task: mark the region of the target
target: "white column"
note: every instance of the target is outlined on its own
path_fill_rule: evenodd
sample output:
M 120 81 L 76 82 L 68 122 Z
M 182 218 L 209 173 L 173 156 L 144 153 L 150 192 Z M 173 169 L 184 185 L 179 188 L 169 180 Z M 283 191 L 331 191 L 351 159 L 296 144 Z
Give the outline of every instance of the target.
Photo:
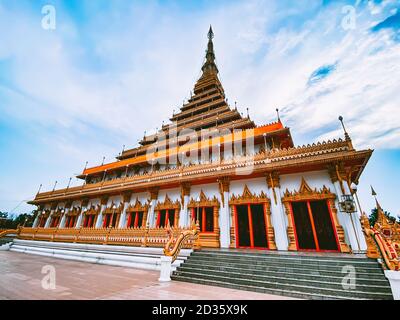
M 124 202 L 124 205 L 119 222 L 119 224 L 118 228 L 125 228 L 127 223 L 126 215 L 126 211 L 129 205 L 129 200 L 128 202 Z
M 172 270 L 172 257 L 168 256 L 161 256 L 160 259 L 160 276 L 158 280 L 161 282 L 167 282 L 171 281 L 171 277 L 170 277 Z
M 274 228 L 275 242 L 277 250 L 287 251 L 289 243 L 287 234 L 286 227 L 285 213 L 282 206 L 280 188 L 276 187 L 274 188 L 269 188 L 269 196 L 271 203 L 271 222 Z M 275 196 L 274 197 L 274 189 L 275 191 Z M 275 201 L 275 197 L 276 196 L 276 204 Z
M 59 223 L 59 228 L 63 228 L 65 227 L 66 217 L 69 210 L 68 208 L 64 208 L 64 212 L 62 217 L 61 220 L 60 225 Z
M 95 227 L 97 228 L 101 228 L 102 227 L 103 213 L 106 208 L 106 204 L 105 204 L 101 205 L 101 207 L 100 212 L 97 218 L 96 225 Z
M 44 228 L 49 228 L 53 213 L 54 213 L 54 209 L 53 211 L 52 209 L 46 221 Z
M 41 211 L 40 211 L 35 218 L 34 222 L 32 226 L 32 228 L 36 228 L 39 222 L 39 218 L 41 214 Z
M 147 220 L 149 223 L 149 227 L 154 229 L 156 221 L 155 220 L 154 209 L 156 204 L 156 200 L 151 200 L 149 207 L 148 216 Z
M 230 219 L 229 198 L 229 193 L 230 192 L 226 191 L 222 194 L 224 194 L 224 206 L 221 206 L 220 211 L 219 219 L 220 229 L 220 244 L 221 248 L 229 248 L 230 244 L 230 233 L 231 223 Z
M 84 212 L 86 212 L 88 208 L 88 205 L 84 207 L 82 205 L 81 212 L 78 217 L 78 220 L 77 220 L 75 228 L 77 228 L 77 229 L 81 227 L 83 219 Z
M 189 201 L 189 195 L 185 195 L 184 198 L 184 203 L 182 209 L 181 207 L 179 222 L 179 227 L 183 228 L 188 227 L 189 227 L 190 223 L 189 224 L 188 210 L 187 206 Z
M 339 221 L 343 228 L 345 233 L 345 237 L 347 241 L 347 242 L 351 247 L 354 253 L 359 251 L 357 239 L 354 230 L 351 219 L 350 214 L 344 212 L 340 212 L 340 207 L 339 203 L 341 200 L 341 196 L 343 195 L 341 187 L 339 181 L 334 181 L 334 185 L 338 198 L 336 202 L 336 205 L 338 209 L 338 217 Z M 347 183 L 343 182 L 343 185 L 346 193 L 346 184 Z M 362 251 L 361 246 L 361 241 L 360 244 L 360 248 Z M 353 222 L 355 222 L 354 220 L 353 218 Z
M 355 250 L 359 251 L 358 246 L 359 244 L 360 250 L 361 251 L 366 251 L 367 249 L 367 245 L 365 237 L 363 233 L 360 219 L 361 213 L 358 213 L 358 209 L 356 204 L 355 206 L 356 210 L 357 211 L 349 214 L 348 213 L 352 231 L 354 234 L 354 230 L 355 228 L 355 235 L 353 236 L 357 237 L 358 242 L 356 247 L 352 250 L 354 251 Z M 347 183 L 343 182 L 345 190 L 347 194 L 351 195 L 352 193 Z M 353 223 L 352 225 L 351 221 L 352 219 Z M 354 223 L 354 227 L 353 226 Z
M 400 271 L 385 270 L 384 273 L 386 277 L 389 281 L 391 288 L 394 300 L 400 300 Z

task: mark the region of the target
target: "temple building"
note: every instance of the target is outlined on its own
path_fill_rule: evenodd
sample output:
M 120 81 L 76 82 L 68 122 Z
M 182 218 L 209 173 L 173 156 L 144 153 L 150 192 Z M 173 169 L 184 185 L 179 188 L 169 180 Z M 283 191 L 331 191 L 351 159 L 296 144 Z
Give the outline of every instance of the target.
M 37 214 L 33 227 L 36 236 L 32 236 L 27 229 L 19 235 L 23 239 L 29 239 L 89 243 L 104 243 L 101 237 L 107 235 L 107 243 L 142 247 L 145 235 L 147 246 L 162 246 L 163 242 L 153 240 L 170 225 L 174 231 L 189 228 L 195 220 L 199 222 L 199 243 L 202 248 L 239 248 L 287 251 L 305 251 L 355 253 L 367 251 L 367 246 L 360 221 L 360 213 L 352 198 L 351 183 L 357 184 L 373 150 L 356 150 L 349 135 L 344 129 L 344 138 L 295 147 L 290 131 L 278 116 L 277 121 L 259 126 L 248 115 L 242 115 L 236 108 L 229 105 L 218 75 L 213 42 L 214 34 L 210 27 L 206 54 L 201 76 L 195 84 L 192 95 L 172 117 L 154 134 L 144 136 L 139 146 L 122 152 L 113 162 L 87 168 L 78 176 L 82 181 L 82 185 L 38 193 L 30 203 L 37 206 Z

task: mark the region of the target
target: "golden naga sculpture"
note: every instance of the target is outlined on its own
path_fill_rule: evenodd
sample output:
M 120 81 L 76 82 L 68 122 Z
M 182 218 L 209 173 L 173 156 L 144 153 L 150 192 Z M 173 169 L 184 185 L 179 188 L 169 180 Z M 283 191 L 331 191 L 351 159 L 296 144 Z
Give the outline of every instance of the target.
M 396 271 L 400 270 L 399 251 L 400 246 L 399 235 L 399 230 L 400 232 L 399 224 L 395 222 L 391 223 L 384 213 L 378 202 L 377 203 L 377 220 L 373 228 L 370 226 L 368 218 L 365 214 L 362 215 L 361 220 L 362 227 L 366 237 L 367 247 L 367 256 L 371 258 L 382 258 L 382 264 L 384 269 Z
M 174 239 L 174 235 L 169 225 L 167 228 L 167 232 L 169 236 L 169 239 L 166 244 L 164 248 L 164 255 L 172 257 L 172 263 L 176 260 L 179 253 L 182 247 L 185 243 L 187 241 L 191 239 L 198 240 L 199 232 L 200 228 L 199 227 L 199 222 L 197 221 L 196 225 L 193 221 L 192 228 L 188 230 L 182 231 L 176 240 Z
M 16 228 L 18 229 L 7 229 L 0 232 L 0 238 L 5 237 L 8 235 L 15 234 L 19 235 L 18 234 L 20 233 L 21 227 Z

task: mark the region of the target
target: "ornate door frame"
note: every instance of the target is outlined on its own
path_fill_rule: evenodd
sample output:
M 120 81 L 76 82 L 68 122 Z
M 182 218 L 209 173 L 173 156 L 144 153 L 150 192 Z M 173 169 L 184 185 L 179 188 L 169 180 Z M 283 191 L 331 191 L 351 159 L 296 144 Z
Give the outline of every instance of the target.
M 293 214 L 291 206 L 291 202 L 302 201 L 323 200 L 327 200 L 328 207 L 339 249 L 340 252 L 350 252 L 350 249 L 345 240 L 343 227 L 338 223 L 337 210 L 335 205 L 336 195 L 330 191 L 331 190 L 324 185 L 320 190 L 310 188 L 303 176 L 299 190 L 297 191 L 289 192 L 287 188 L 282 199 L 282 200 L 288 219 L 288 224 L 287 231 L 289 242 L 288 250 L 295 251 L 299 250 L 296 239 Z

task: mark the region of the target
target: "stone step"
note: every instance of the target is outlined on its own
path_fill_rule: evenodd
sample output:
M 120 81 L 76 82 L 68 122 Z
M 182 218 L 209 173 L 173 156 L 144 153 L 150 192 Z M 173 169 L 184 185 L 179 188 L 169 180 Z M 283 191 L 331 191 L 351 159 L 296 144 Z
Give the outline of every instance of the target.
M 377 265 L 376 260 L 365 258 L 358 258 L 348 259 L 338 258 L 334 260 L 330 259 L 324 259 L 320 257 L 313 257 L 289 256 L 285 256 L 281 257 L 277 255 L 265 255 L 235 254 L 214 254 L 210 252 L 204 252 L 198 251 L 191 256 L 194 258 L 200 258 L 204 260 L 223 261 L 236 261 L 234 262 L 243 261 L 249 261 L 261 264 L 265 262 L 278 262 L 283 264 L 287 263 L 308 264 L 325 264 L 341 266 L 352 264 L 353 265 L 361 265 L 365 267 L 376 267 Z
M 259 288 L 265 291 L 266 289 L 281 290 L 281 292 L 294 291 L 303 294 L 312 294 L 319 296 L 337 297 L 340 299 L 351 299 L 355 298 L 368 299 L 393 299 L 392 294 L 391 293 L 377 292 L 372 291 L 368 292 L 364 292 L 357 290 L 349 290 L 325 287 L 316 287 L 309 284 L 304 285 L 302 284 L 292 284 L 270 281 L 262 281 L 250 279 L 232 278 L 226 275 L 216 275 L 192 272 L 187 272 L 180 274 L 178 272 L 174 272 L 173 279 L 178 280 L 183 278 L 188 279 L 194 279 L 203 281 L 203 284 L 210 284 L 215 281 L 235 285 L 246 286 Z
M 231 265 L 237 268 L 245 268 L 250 265 L 255 269 L 262 270 L 267 270 L 272 267 L 276 267 L 282 269 L 290 269 L 288 270 L 302 269 L 304 268 L 317 271 L 320 270 L 336 272 L 341 272 L 343 267 L 348 266 L 353 266 L 357 273 L 364 273 L 383 274 L 382 270 L 377 262 L 373 265 L 366 266 L 360 265 L 355 265 L 349 264 L 341 266 L 333 265 L 329 263 L 310 263 L 312 264 L 306 262 L 302 263 L 295 261 L 288 263 L 281 263 L 278 261 L 271 261 L 267 260 L 261 261 L 238 260 L 222 259 L 215 259 L 207 258 L 205 259 L 202 257 L 194 255 L 188 259 L 188 263 L 200 265 L 206 265 L 210 264 L 221 266 Z
M 210 280 L 206 280 L 184 276 L 180 276 L 172 275 L 171 277 L 173 280 L 205 285 L 212 286 L 222 287 L 241 290 L 245 291 L 249 291 L 270 294 L 281 296 L 305 299 L 321 300 L 325 299 L 334 300 L 338 300 L 341 298 L 337 296 L 316 295 L 318 294 L 300 292 L 292 290 L 287 290 L 267 288 L 261 288 L 256 286 L 235 284 L 228 282 L 224 281 Z M 354 300 L 363 300 L 355 298 Z M 342 299 L 348 299 L 343 297 Z M 245 295 L 245 293 L 242 294 Z
M 178 267 L 177 271 L 200 271 L 217 274 L 221 272 L 228 274 L 234 274 L 238 273 L 246 276 L 250 278 L 259 276 L 262 277 L 290 278 L 308 280 L 314 280 L 338 282 L 341 283 L 345 274 L 339 272 L 335 273 L 317 272 L 313 271 L 308 273 L 304 270 L 298 270 L 297 272 L 282 270 L 271 271 L 271 270 L 264 271 L 252 270 L 251 267 L 246 269 L 239 269 L 229 266 L 220 267 L 211 265 L 201 266 L 186 263 Z M 355 279 L 357 284 L 378 285 L 388 286 L 388 280 L 379 276 L 371 277 L 371 275 L 367 273 L 361 274 L 356 273 L 355 277 L 350 279 Z M 345 278 L 349 280 L 349 277 Z
M 253 253 L 246 252 L 242 253 L 225 251 L 200 250 L 193 252 L 192 256 L 196 256 L 218 258 L 229 258 L 243 260 L 251 259 L 275 261 L 275 260 L 284 261 L 297 261 L 301 262 L 306 261 L 311 263 L 324 262 L 331 262 L 347 264 L 349 263 L 360 264 L 367 264 L 376 265 L 376 260 L 368 258 L 364 255 L 360 255 L 357 257 L 353 257 L 351 256 L 347 257 L 342 254 L 323 256 L 320 254 L 307 254 L 303 255 L 297 254 L 291 254 L 278 252 L 268 251 L 263 253 L 251 252 Z
M 56 258 L 108 265 L 136 268 L 150 270 L 161 270 L 160 258 L 163 254 L 163 248 L 151 248 L 99 245 L 92 245 L 65 243 L 57 243 L 41 241 L 17 240 L 12 243 L 9 250 L 16 252 L 39 255 Z M 177 259 L 172 266 L 173 271 L 187 258 L 191 251 L 189 250 L 183 250 L 183 256 L 179 255 Z

